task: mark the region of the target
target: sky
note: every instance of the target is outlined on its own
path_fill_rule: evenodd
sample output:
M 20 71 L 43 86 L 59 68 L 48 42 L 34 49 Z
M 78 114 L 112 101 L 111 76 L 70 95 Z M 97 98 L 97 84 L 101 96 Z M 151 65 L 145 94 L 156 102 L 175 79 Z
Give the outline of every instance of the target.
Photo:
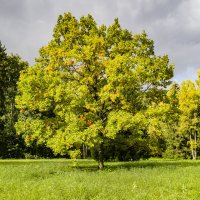
M 155 44 L 155 51 L 156 55 L 161 55 L 168 54 L 170 62 L 175 64 L 175 73 L 174 80 L 180 82 L 187 79 L 194 80 L 197 78 L 197 72 L 200 68 L 200 0 L 0 0 L 0 40 L 6 48 L 8 53 L 18 54 L 31 65 L 34 65 L 34 60 L 38 55 L 38 51 L 41 47 L 46 45 L 51 39 L 54 27 L 59 15 L 65 12 L 70 12 L 78 18 L 84 15 L 91 14 L 99 25 L 103 24 L 108 25 L 112 24 L 115 18 L 118 18 L 122 27 L 132 31 L 133 34 L 141 33 L 144 29 L 149 38 L 153 39 Z

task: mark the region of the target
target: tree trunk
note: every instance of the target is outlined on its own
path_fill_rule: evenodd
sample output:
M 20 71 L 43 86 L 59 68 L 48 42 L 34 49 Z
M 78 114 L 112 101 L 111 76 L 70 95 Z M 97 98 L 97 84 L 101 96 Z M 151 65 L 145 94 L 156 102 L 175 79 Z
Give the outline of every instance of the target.
M 83 147 L 82 151 L 83 153 L 82 152 L 83 158 L 84 159 L 86 159 L 87 155 L 87 147 L 84 143 L 83 146 L 81 147 Z
M 196 136 L 195 135 L 197 134 L 193 133 L 195 134 L 194 137 L 194 141 L 192 138 L 192 134 L 190 134 L 190 142 L 191 148 L 190 146 L 191 150 L 192 158 L 194 160 L 196 160 L 196 146 L 195 148 L 196 144 Z
M 197 158 L 197 152 L 196 148 L 197 144 L 197 135 L 195 130 L 194 132 L 194 140 L 195 144 L 194 151 L 194 160 L 198 159 Z
M 191 151 L 192 159 L 194 159 L 194 157 L 192 145 L 192 137 L 190 132 L 190 147 Z
M 196 160 L 195 156 L 195 152 L 192 148 L 192 154 L 193 160 Z
M 98 166 L 99 170 L 103 170 L 104 166 L 103 153 L 103 143 L 101 143 L 99 147 L 99 150 L 98 155 L 99 153 Z

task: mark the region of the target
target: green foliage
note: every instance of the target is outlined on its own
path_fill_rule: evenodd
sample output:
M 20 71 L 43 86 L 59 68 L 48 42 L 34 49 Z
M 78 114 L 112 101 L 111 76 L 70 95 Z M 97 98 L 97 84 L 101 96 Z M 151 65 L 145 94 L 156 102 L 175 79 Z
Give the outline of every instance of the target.
M 168 90 L 165 102 L 161 102 L 157 105 L 155 104 L 148 109 L 149 119 L 148 133 L 152 136 L 164 140 L 164 145 L 160 151 L 160 155 L 165 157 L 176 158 L 188 158 L 192 157 L 193 159 L 197 159 L 197 153 L 199 150 L 199 121 L 200 117 L 199 108 L 199 88 L 193 82 L 189 81 L 185 81 L 180 84 L 173 84 Z M 158 145 L 155 146 L 158 147 Z
M 70 13 L 66 13 L 62 16 L 59 16 L 54 31 L 52 40 L 44 47 L 40 48 L 40 57 L 36 59 L 37 63 L 32 67 L 22 73 L 18 85 L 20 93 L 16 98 L 17 106 L 20 109 L 21 117 L 16 126 L 18 133 L 23 135 L 27 143 L 36 140 L 40 143 L 44 143 L 53 149 L 55 153 L 65 154 L 69 150 L 78 149 L 83 143 L 92 148 L 100 149 L 108 140 L 116 138 L 118 134 L 125 132 L 131 133 L 132 140 L 141 138 L 143 133 L 141 129 L 144 119 L 144 113 L 151 103 L 160 101 L 166 93 L 164 89 L 168 86 L 173 75 L 173 65 L 169 65 L 169 60 L 166 55 L 162 57 L 154 55 L 154 46 L 153 41 L 148 38 L 145 32 L 134 35 L 126 29 L 122 29 L 117 19 L 108 28 L 104 25 L 98 27 L 91 15 L 81 17 L 79 21 Z M 51 112 L 52 115 L 44 114 Z
M 14 125 L 17 120 L 18 116 L 18 111 L 15 106 L 15 97 L 17 93 L 17 82 L 19 78 L 20 72 L 22 70 L 26 68 L 27 68 L 27 63 L 23 61 L 22 60 L 19 56 L 11 55 L 7 55 L 5 47 L 0 43 L 0 157 L 21 157 L 22 155 L 21 143 L 22 143 L 21 137 L 17 136 L 15 130 Z
M 40 55 L 36 60 L 35 65 L 31 67 L 18 56 L 12 55 L 7 55 L 5 47 L 0 43 L 0 157 L 5 158 L 34 157 L 53 157 L 58 156 L 75 158 L 86 157 L 84 148 L 88 150 L 88 156 L 98 159 L 103 167 L 103 160 L 137 160 L 141 158 L 147 159 L 151 156 L 173 158 L 197 158 L 200 151 L 199 135 L 200 119 L 200 71 L 196 82 L 185 81 L 180 84 L 171 84 L 170 80 L 173 76 L 173 65 L 169 64 L 168 55 L 156 56 L 154 52 L 154 43 L 145 32 L 133 35 L 130 31 L 122 28 L 117 18 L 110 26 L 98 26 L 91 15 L 77 19 L 70 12 L 59 16 L 53 31 L 53 35 L 50 42 L 39 50 Z
M 181 118 L 181 124 L 180 131 L 185 132 L 186 130 L 186 132 L 196 128 L 199 122 L 198 117 L 199 98 L 197 91 L 197 90 L 194 83 L 188 80 L 189 81 L 182 82 L 181 84 L 181 88 L 179 94 L 179 101 L 181 113 L 182 113 Z
M 199 98 L 200 98 L 198 90 L 195 84 L 192 82 L 188 80 L 181 83 L 180 87 L 179 98 L 180 112 L 181 110 L 180 120 L 180 124 L 179 129 L 180 133 L 184 134 L 187 139 L 187 144 L 189 145 L 193 159 L 197 159 L 197 145 L 198 141 L 199 125 L 200 120 L 199 105 Z

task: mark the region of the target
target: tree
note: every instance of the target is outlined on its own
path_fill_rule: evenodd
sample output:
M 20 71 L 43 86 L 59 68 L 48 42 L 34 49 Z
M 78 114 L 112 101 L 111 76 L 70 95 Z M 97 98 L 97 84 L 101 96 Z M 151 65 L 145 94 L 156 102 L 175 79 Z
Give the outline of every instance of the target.
M 185 152 L 187 144 L 186 139 L 185 141 L 184 135 L 179 132 L 180 116 L 181 113 L 179 104 L 179 100 L 178 96 L 180 91 L 180 87 L 177 83 L 173 83 L 170 87 L 166 94 L 164 102 L 160 102 L 156 104 L 151 105 L 147 111 L 149 120 L 147 121 L 149 122 L 148 127 L 148 132 L 153 142 L 153 148 L 155 153 L 154 154 L 165 157 L 172 158 L 183 158 L 186 156 Z
M 0 43 L 0 135 L 1 139 L 0 141 L 4 141 L 4 128 L 5 126 L 3 116 L 5 112 L 5 96 L 4 89 L 6 86 L 6 82 L 5 78 L 7 62 L 7 56 L 5 47 Z M 1 147 L 1 152 L 4 151 L 5 147 L 4 148 L 5 143 L 2 142 Z
M 15 106 L 15 97 L 17 93 L 17 82 L 19 78 L 20 71 L 26 68 L 27 67 L 27 63 L 23 61 L 22 60 L 19 56 L 11 55 L 7 55 L 5 47 L 0 43 L 0 135 L 1 147 L 0 156 L 4 158 L 7 157 L 18 157 L 20 156 L 19 147 L 18 149 L 19 144 L 18 144 L 20 140 L 16 133 L 14 126 L 14 125 L 17 120 L 18 115 L 18 111 Z
M 200 123 L 199 116 L 199 96 L 198 91 L 194 83 L 188 80 L 181 83 L 180 87 L 180 91 L 178 95 L 180 108 L 181 113 L 180 118 L 180 122 L 179 131 L 187 137 L 189 146 L 190 146 L 191 153 L 193 160 L 196 160 L 197 156 L 197 137 L 199 130 L 199 121 Z
M 82 144 L 95 148 L 98 152 L 99 168 L 102 169 L 104 160 L 103 155 L 104 145 L 108 139 L 115 139 L 116 135 L 125 131 L 129 131 L 133 137 L 139 137 L 142 133 L 142 122 L 144 118 L 144 113 L 150 103 L 159 101 L 162 97 L 164 88 L 168 86 L 173 75 L 173 65 L 169 65 L 169 60 L 167 56 L 156 56 L 154 53 L 154 46 L 153 41 L 148 38 L 145 32 L 134 35 L 126 29 L 122 29 L 117 18 L 109 28 L 104 25 L 98 26 L 90 14 L 86 17 L 81 17 L 79 21 L 70 13 L 66 13 L 63 16 L 59 16 L 54 31 L 52 40 L 44 47 L 40 48 L 40 57 L 36 60 L 36 64 L 21 75 L 18 85 L 20 93 L 16 98 L 17 106 L 22 114 L 20 119 L 16 125 L 19 134 L 23 134 L 27 143 L 36 140 L 40 143 L 44 143 L 53 149 L 55 153 L 65 154 L 69 150 L 79 149 Z
M 166 142 L 166 149 L 164 153 L 162 154 L 166 157 L 171 158 L 185 158 L 187 157 L 186 152 L 187 152 L 186 148 L 187 144 L 185 139 L 183 135 L 179 132 L 180 116 L 181 112 L 180 109 L 179 100 L 178 96 L 180 91 L 180 86 L 176 83 L 174 83 L 169 89 L 167 93 L 167 103 L 169 106 L 169 111 L 166 113 L 165 124 L 163 127 L 164 129 L 164 138 Z

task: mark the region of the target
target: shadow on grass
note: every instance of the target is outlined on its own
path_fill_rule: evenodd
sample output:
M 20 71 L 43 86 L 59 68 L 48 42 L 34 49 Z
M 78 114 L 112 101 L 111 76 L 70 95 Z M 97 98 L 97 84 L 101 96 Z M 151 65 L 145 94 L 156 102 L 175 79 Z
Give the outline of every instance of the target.
M 17 160 L 0 160 L 0 166 L 4 165 L 16 166 L 23 165 L 31 165 L 35 166 L 37 165 L 43 167 L 41 166 L 52 167 L 56 167 L 57 169 L 61 169 L 61 171 L 75 170 L 88 171 L 98 171 L 98 164 L 96 161 L 89 159 L 84 160 L 78 159 L 78 160 L 56 159 L 41 159 L 29 160 L 23 159 Z M 170 160 L 160 159 L 157 159 L 153 160 L 143 160 L 139 161 L 121 162 L 105 162 L 105 165 L 104 170 L 113 170 L 125 169 L 130 170 L 136 168 L 150 168 L 148 169 L 157 168 L 181 168 L 193 166 L 200 166 L 200 160 L 195 161 L 191 160 Z
M 139 161 L 121 162 L 106 162 L 105 165 L 104 170 L 113 170 L 126 169 L 128 170 L 136 168 L 151 168 L 149 169 L 156 168 L 181 168 L 193 166 L 200 166 L 200 159 L 199 161 L 185 160 L 164 160 L 160 159 L 158 160 L 151 160 Z M 76 169 L 90 171 L 96 171 L 98 170 L 97 166 L 97 162 L 96 165 L 88 165 L 85 163 L 87 165 L 82 164 L 78 164 L 70 167 Z

